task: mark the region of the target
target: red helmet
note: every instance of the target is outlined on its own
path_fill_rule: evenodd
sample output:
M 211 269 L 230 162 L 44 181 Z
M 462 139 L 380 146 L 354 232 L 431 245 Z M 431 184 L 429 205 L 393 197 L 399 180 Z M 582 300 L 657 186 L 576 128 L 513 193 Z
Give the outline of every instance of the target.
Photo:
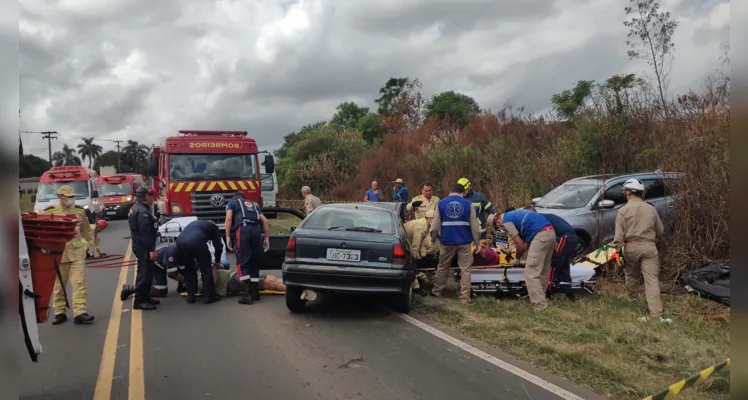
M 103 230 L 107 228 L 108 226 L 108 224 L 106 220 L 101 219 L 96 222 L 97 227 L 101 230 Z
M 149 195 L 155 197 L 153 198 L 158 198 L 158 192 L 153 188 L 149 188 L 147 192 L 148 194 Z

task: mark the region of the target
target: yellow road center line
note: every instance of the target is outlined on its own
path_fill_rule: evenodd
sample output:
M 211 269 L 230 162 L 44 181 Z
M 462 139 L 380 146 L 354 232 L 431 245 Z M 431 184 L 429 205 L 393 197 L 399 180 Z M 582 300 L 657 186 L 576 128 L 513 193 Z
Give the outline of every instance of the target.
M 132 307 L 130 345 L 129 385 L 128 400 L 145 400 L 144 375 L 143 348 L 142 315 L 142 311 Z M 137 271 L 133 273 L 133 285 L 135 282 Z M 133 307 L 135 299 L 133 295 Z
M 131 243 L 130 243 L 123 258 L 123 267 L 121 267 L 119 278 L 115 292 L 114 299 L 101 359 L 93 400 L 109 400 L 111 397 L 112 384 L 116 357 L 118 338 L 120 327 L 122 304 L 119 295 L 121 286 L 127 281 L 127 277 L 128 267 L 124 266 L 131 259 Z

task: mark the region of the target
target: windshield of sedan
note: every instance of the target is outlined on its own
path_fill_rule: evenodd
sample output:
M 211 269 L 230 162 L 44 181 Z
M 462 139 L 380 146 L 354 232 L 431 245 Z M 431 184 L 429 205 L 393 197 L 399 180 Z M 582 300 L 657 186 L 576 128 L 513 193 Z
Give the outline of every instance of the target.
M 121 183 L 117 184 L 105 183 L 101 183 L 101 191 L 100 196 L 126 196 L 131 194 L 131 183 Z
M 69 182 L 59 182 L 41 183 L 38 188 L 37 195 L 37 199 L 40 201 L 47 201 L 59 198 L 56 192 L 61 186 L 70 186 L 76 194 L 77 199 L 89 198 L 89 192 L 88 181 L 71 181 Z
M 315 211 L 307 217 L 300 227 L 304 229 L 323 230 L 358 231 L 391 234 L 395 234 L 395 220 L 394 215 L 390 212 L 382 210 L 356 209 L 344 209 L 331 207 L 329 208 L 321 208 Z
M 257 179 L 258 175 L 258 171 L 255 154 L 169 154 L 170 174 L 170 179 L 174 181 L 193 180 L 224 180 Z
M 590 183 L 584 184 L 564 184 L 555 188 L 547 194 L 534 205 L 539 208 L 560 209 L 573 209 L 585 207 L 594 196 L 598 193 L 602 186 Z

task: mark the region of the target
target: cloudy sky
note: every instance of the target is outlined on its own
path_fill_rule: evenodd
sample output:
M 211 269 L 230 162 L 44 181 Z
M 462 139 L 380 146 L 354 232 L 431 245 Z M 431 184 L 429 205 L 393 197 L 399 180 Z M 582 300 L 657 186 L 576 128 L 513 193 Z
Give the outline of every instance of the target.
M 371 106 L 378 90 L 389 77 L 419 77 L 426 96 L 448 89 L 471 95 L 485 108 L 498 109 L 508 100 L 534 112 L 548 109 L 550 95 L 571 87 L 579 79 L 603 80 L 615 73 L 641 71 L 642 66 L 626 59 L 624 0 L 127 0 L 22 0 L 20 25 L 21 131 L 57 130 L 62 140 L 53 141 L 53 151 L 79 142 L 76 136 L 92 136 L 102 139 L 133 139 L 150 145 L 180 129 L 233 129 L 250 131 L 263 149 L 278 148 L 283 136 L 305 124 L 331 117 L 337 104 L 348 100 Z M 663 5 L 680 23 L 675 36 L 676 58 L 671 77 L 671 93 L 700 87 L 706 74 L 718 68 L 724 45 L 729 44 L 730 4 L 725 0 L 663 0 Z M 23 134 L 24 150 L 47 158 L 47 143 L 34 134 Z M 112 148 L 112 142 L 100 141 L 106 150 Z

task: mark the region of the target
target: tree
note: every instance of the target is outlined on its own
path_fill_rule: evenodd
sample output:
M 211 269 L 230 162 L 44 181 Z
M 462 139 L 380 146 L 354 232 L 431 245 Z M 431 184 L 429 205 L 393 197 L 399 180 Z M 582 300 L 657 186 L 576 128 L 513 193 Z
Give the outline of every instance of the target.
M 337 106 L 336 111 L 329 123 L 334 128 L 339 131 L 347 129 L 356 129 L 359 120 L 369 113 L 369 107 L 360 107 L 353 102 L 344 102 Z
M 304 133 L 311 130 L 321 127 L 328 123 L 325 121 L 319 121 L 312 124 L 305 125 L 297 132 L 293 132 L 288 134 L 283 137 L 284 142 L 280 148 L 273 153 L 279 159 L 285 158 L 291 146 L 301 139 Z
M 116 150 L 111 150 L 103 153 L 98 156 L 95 160 L 93 164 L 93 169 L 100 173 L 101 166 L 111 166 L 116 167 L 118 162 L 119 156 Z M 116 169 L 118 173 L 129 173 L 133 171 L 132 167 L 128 166 L 125 166 Z
M 552 95 L 551 100 L 555 112 L 560 116 L 568 120 L 572 119 L 584 105 L 587 98 L 591 95 L 592 89 L 594 85 L 594 81 L 588 80 L 579 80 L 573 90 L 564 90 L 563 92 Z
M 93 143 L 94 137 L 82 139 L 83 143 L 78 144 L 78 154 L 81 156 L 82 160 L 88 159 L 89 164 L 89 168 L 92 168 L 93 161 L 102 153 L 103 149 L 100 145 Z
M 404 78 L 390 78 L 379 91 L 380 97 L 379 97 L 373 101 L 378 105 L 378 113 L 382 115 L 387 116 L 391 114 L 393 106 L 397 99 L 406 87 L 410 81 L 408 77 Z
M 672 38 L 678 22 L 671 19 L 671 12 L 660 12 L 660 3 L 656 0 L 629 0 L 633 6 L 624 7 L 628 19 L 623 23 L 629 30 L 627 42 L 629 49 L 627 53 L 630 59 L 638 59 L 643 60 L 653 68 L 656 79 L 663 110 L 668 113 L 667 101 L 665 95 L 669 81 L 668 76 L 672 65 L 674 44 Z
M 147 175 L 147 159 L 149 148 L 145 145 L 140 144 L 136 141 L 128 140 L 126 145 L 122 149 L 122 167 L 129 166 L 133 172 Z
M 52 156 L 52 161 L 55 166 L 78 166 L 82 165 L 81 159 L 76 155 L 76 151 L 68 146 L 69 145 L 64 145 L 61 151 L 55 152 Z
M 361 133 L 363 138 L 366 142 L 370 144 L 381 138 L 383 134 L 383 128 L 381 124 L 379 115 L 374 113 L 369 113 L 360 118 L 357 123 L 356 129 Z
M 452 91 L 446 91 L 433 96 L 424 106 L 424 120 L 428 120 L 431 117 L 437 117 L 441 119 L 447 119 L 464 127 L 478 115 L 481 111 L 480 106 L 472 97 Z
M 613 101 L 615 102 L 615 106 L 608 105 L 609 112 L 620 115 L 623 114 L 624 108 L 624 100 L 623 98 L 627 90 L 634 88 L 637 85 L 643 83 L 641 79 L 636 76 L 637 75 L 632 73 L 630 74 L 620 75 L 618 74 L 614 75 L 603 84 L 603 89 L 609 92 L 612 92 Z M 608 102 L 608 96 L 606 96 L 606 102 Z
M 29 154 L 19 157 L 19 178 L 40 177 L 45 172 L 51 168 L 52 164 L 47 160 L 36 156 L 32 154 Z

